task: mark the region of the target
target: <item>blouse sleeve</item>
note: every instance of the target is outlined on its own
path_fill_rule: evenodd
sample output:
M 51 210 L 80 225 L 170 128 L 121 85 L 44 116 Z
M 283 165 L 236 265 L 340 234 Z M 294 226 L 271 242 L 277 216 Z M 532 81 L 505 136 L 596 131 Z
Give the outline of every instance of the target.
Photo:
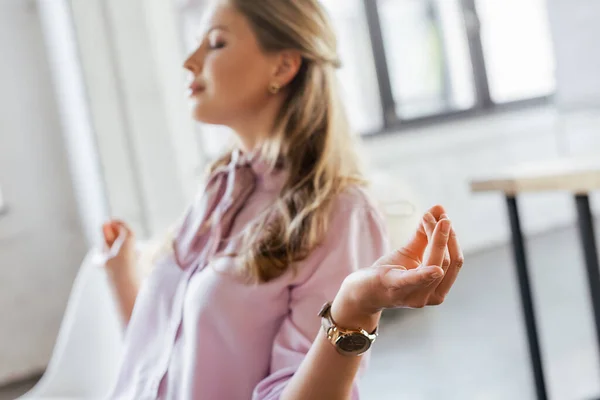
M 270 375 L 258 384 L 253 395 L 253 400 L 278 400 L 286 385 L 300 365 L 311 346 L 320 328 L 320 319 L 317 315 L 323 304 L 333 300 L 343 281 L 349 274 L 360 268 L 369 267 L 388 250 L 387 235 L 382 219 L 374 209 L 369 207 L 351 207 L 348 209 L 338 208 L 333 217 L 327 237 L 322 245 L 311 254 L 299 267 L 299 276 L 303 276 L 290 287 L 289 313 L 282 324 L 274 342 L 271 357 Z M 351 397 L 355 400 L 359 398 L 357 385 L 355 380 Z M 365 369 L 369 356 L 367 352 L 361 362 L 361 373 Z

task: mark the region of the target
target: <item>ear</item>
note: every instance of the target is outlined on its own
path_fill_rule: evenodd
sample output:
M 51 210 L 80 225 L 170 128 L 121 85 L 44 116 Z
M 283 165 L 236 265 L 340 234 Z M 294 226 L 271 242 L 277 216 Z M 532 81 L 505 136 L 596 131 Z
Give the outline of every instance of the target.
M 276 67 L 272 79 L 276 81 L 281 87 L 287 86 L 297 75 L 302 64 L 302 57 L 299 51 L 293 50 L 283 50 L 277 56 Z

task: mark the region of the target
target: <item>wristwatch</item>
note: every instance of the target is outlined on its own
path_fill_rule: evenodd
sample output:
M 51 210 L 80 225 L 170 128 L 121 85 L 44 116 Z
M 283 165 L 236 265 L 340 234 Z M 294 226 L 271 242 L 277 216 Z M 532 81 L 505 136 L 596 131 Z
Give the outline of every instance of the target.
M 354 330 L 341 328 L 337 326 L 331 315 L 331 302 L 324 304 L 318 315 L 321 317 L 322 325 L 328 339 L 334 346 L 340 354 L 347 356 L 358 356 L 364 354 L 371 346 L 378 336 L 378 327 L 371 334 L 360 328 Z

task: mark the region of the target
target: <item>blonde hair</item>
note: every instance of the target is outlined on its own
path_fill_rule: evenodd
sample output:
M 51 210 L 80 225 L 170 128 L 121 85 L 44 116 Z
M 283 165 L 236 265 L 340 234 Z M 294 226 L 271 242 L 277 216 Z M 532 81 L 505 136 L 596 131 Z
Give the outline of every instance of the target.
M 338 91 L 336 70 L 339 66 L 336 38 L 329 20 L 318 0 L 229 0 L 249 21 L 264 52 L 273 52 L 292 49 L 301 52 L 303 65 L 287 89 L 288 95 L 277 117 L 273 133 L 261 149 L 261 156 L 273 169 L 281 161 L 286 171 L 287 179 L 273 207 L 269 207 L 269 213 L 257 218 L 245 232 L 238 252 L 227 256 L 235 256 L 239 260 L 242 274 L 252 281 L 262 283 L 278 278 L 300 261 L 306 258 L 323 240 L 327 231 L 332 201 L 350 185 L 365 185 L 355 144 L 356 138 L 352 135 Z M 170 231 L 167 240 L 142 257 L 140 264 L 150 266 L 160 255 L 173 250 L 174 229 Z M 209 173 L 231 162 L 233 152 L 228 152 L 209 167 Z
M 262 156 L 274 169 L 277 161 L 282 160 L 288 177 L 277 200 L 269 215 L 259 219 L 246 231 L 238 257 L 245 272 L 255 281 L 268 282 L 284 274 L 290 266 L 306 258 L 323 240 L 326 233 L 332 200 L 351 185 L 364 184 L 353 136 L 338 92 L 336 70 L 339 65 L 335 33 L 325 11 L 318 0 L 228 0 L 232 5 L 247 18 L 263 50 L 268 53 L 292 49 L 301 52 L 302 64 L 298 74 L 288 87 L 286 99 L 276 119 L 274 132 L 261 149 Z M 214 163 L 211 170 L 228 163 L 232 158 L 230 152 Z

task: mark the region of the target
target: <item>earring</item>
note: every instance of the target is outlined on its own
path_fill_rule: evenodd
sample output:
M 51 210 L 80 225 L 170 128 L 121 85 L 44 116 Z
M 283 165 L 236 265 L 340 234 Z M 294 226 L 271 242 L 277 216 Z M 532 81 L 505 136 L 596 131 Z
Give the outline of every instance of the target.
M 272 94 L 276 94 L 280 91 L 281 87 L 279 84 L 275 83 L 271 83 L 269 86 L 269 92 Z

